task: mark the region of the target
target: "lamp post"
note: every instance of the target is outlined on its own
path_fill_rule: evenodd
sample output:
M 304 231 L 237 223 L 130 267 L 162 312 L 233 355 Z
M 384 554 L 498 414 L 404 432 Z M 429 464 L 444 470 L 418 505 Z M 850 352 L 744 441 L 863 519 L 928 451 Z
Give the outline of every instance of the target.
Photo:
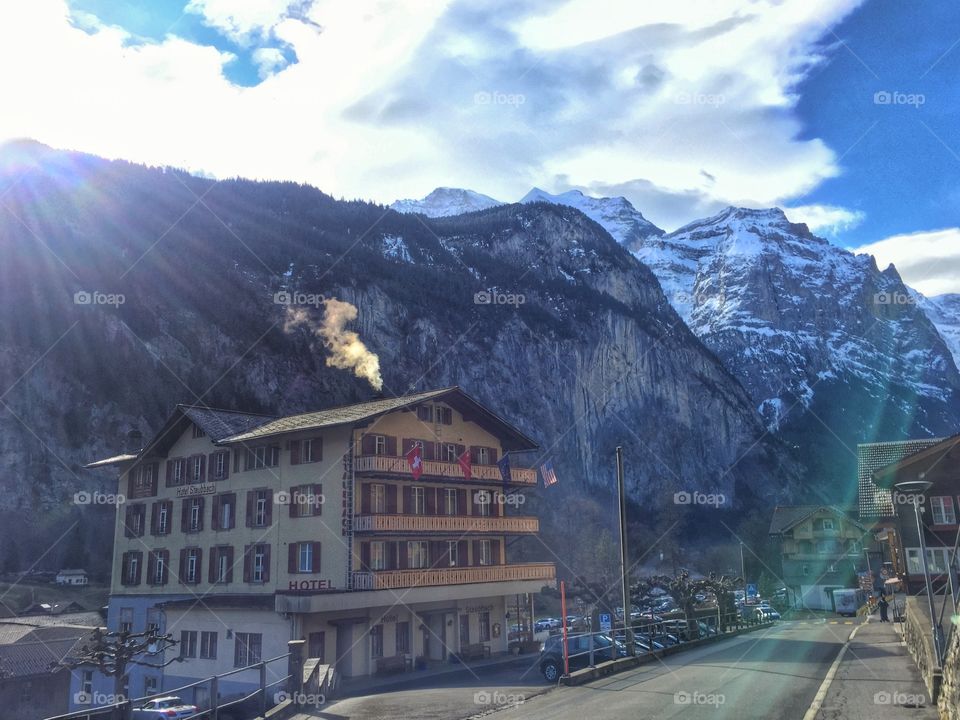
M 934 652 L 939 665 L 943 658 L 941 647 L 939 628 L 936 619 L 931 580 L 926 552 L 924 530 L 920 515 L 920 499 L 931 486 L 933 482 L 921 479 L 909 481 L 903 481 L 894 485 L 894 489 L 905 495 L 912 495 L 912 499 L 919 541 L 922 565 L 930 615 Z

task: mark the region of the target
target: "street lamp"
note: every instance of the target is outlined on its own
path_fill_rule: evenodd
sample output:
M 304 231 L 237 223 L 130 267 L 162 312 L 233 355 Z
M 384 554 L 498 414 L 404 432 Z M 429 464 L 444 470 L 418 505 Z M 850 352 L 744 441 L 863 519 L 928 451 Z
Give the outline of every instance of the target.
M 936 619 L 931 579 L 929 571 L 923 525 L 920 516 L 919 500 L 928 489 L 932 486 L 933 482 L 922 479 L 903 481 L 894 485 L 894 489 L 905 495 L 911 494 L 920 546 L 920 551 L 931 622 L 933 645 L 938 664 L 942 663 L 942 655 L 939 629 Z

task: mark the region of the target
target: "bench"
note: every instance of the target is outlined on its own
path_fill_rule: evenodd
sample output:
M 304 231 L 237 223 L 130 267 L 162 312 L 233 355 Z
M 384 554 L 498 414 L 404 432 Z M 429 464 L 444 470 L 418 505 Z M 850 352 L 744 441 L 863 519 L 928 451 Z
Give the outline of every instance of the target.
M 376 658 L 376 674 L 380 675 L 400 672 L 404 672 L 407 667 L 406 655 L 397 655 L 389 657 Z
M 462 660 L 482 659 L 490 656 L 490 647 L 483 643 L 477 643 L 463 646 L 458 654 Z

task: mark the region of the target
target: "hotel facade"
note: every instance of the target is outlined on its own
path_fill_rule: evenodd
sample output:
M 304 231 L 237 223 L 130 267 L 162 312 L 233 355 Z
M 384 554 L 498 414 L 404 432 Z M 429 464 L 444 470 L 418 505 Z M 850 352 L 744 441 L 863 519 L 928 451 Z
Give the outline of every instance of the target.
M 154 627 L 180 642 L 162 661 L 183 657 L 164 668 L 135 667 L 129 676 L 128 698 L 156 693 L 287 653 L 288 640 L 304 639 L 306 656 L 333 665 L 340 677 L 355 677 L 463 655 L 494 654 L 508 650 L 508 608 L 516 597 L 556 583 L 553 563 L 510 563 L 508 545 L 513 538 L 539 532 L 538 518 L 523 515 L 523 491 L 537 486 L 536 470 L 513 466 L 506 483 L 498 465 L 504 454 L 535 450 L 535 442 L 455 387 L 398 398 L 383 399 L 282 418 L 181 405 L 142 451 L 93 463 L 89 467 L 119 466 L 123 503 L 118 506 L 108 629 L 141 632 Z M 233 676 L 219 687 L 222 697 L 248 689 L 258 679 L 253 672 Z M 419 446 L 422 473 L 415 479 L 407 454 Z M 100 677 L 96 685 L 110 693 L 113 680 Z

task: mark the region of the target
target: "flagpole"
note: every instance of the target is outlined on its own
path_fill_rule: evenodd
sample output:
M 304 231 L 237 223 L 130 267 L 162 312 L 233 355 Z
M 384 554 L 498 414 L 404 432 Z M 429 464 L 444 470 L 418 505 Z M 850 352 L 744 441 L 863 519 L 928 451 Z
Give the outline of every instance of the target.
M 616 460 L 619 506 L 620 546 L 621 562 L 622 603 L 625 631 L 628 656 L 634 655 L 634 643 L 633 630 L 630 622 L 632 605 L 629 601 L 628 560 L 626 526 L 626 510 L 624 472 L 623 453 L 622 446 L 616 446 Z

